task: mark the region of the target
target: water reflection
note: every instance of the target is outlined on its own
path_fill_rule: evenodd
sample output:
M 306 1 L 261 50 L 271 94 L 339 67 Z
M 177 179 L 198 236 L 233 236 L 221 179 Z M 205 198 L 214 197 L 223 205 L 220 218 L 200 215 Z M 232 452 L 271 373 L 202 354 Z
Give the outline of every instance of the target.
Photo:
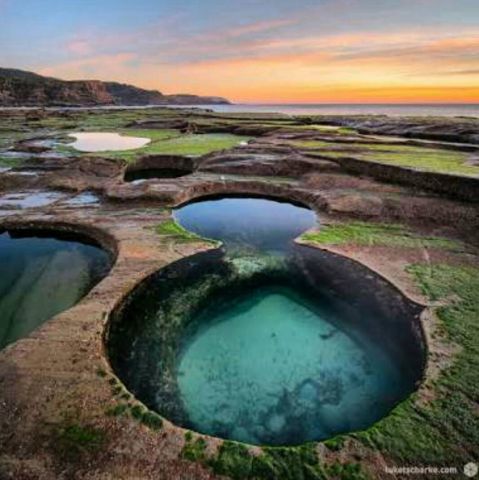
M 129 136 L 123 136 L 117 133 L 97 132 L 86 132 L 82 133 L 74 133 L 69 135 L 77 140 L 69 145 L 79 151 L 88 152 L 113 151 L 120 151 L 140 148 L 148 144 L 151 140 L 148 138 L 135 137 Z
M 20 233 L 0 232 L 0 263 L 2 270 L 0 277 L 0 349 L 20 338 L 25 336 L 54 315 L 72 306 L 90 290 L 107 272 L 110 266 L 110 260 L 108 254 L 98 247 L 77 242 L 50 238 L 25 237 Z
M 285 252 L 293 239 L 316 224 L 316 217 L 313 211 L 307 208 L 289 203 L 262 198 L 240 198 L 225 198 L 206 200 L 191 203 L 177 209 L 174 214 L 177 221 L 186 229 L 204 237 L 221 240 L 229 251 L 242 250 L 256 250 L 264 253 Z

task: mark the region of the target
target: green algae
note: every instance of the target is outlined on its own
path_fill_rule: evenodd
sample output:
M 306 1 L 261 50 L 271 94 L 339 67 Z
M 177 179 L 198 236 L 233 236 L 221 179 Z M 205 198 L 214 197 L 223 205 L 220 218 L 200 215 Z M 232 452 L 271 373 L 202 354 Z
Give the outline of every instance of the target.
M 392 414 L 367 431 L 355 435 L 357 439 L 374 449 L 378 449 L 392 459 L 402 464 L 417 465 L 455 465 L 461 469 L 465 462 L 478 459 L 476 446 L 479 442 L 479 412 L 477 408 L 479 397 L 477 387 L 479 380 L 478 340 L 479 336 L 479 299 L 477 295 L 479 288 L 479 269 L 475 267 L 440 264 L 413 264 L 406 269 L 413 277 L 424 294 L 432 301 L 442 301 L 448 303 L 435 309 L 443 341 L 459 347 L 451 365 L 444 369 L 434 382 L 430 381 L 426 386 L 434 391 L 434 399 L 428 403 L 418 404 L 414 396 L 404 402 L 395 409 Z
M 9 157 L 3 157 L 0 153 L 0 167 L 8 168 L 21 166 L 24 161 L 24 159 L 15 158 Z
M 152 141 L 142 148 L 130 150 L 118 151 L 106 151 L 90 153 L 88 155 L 92 156 L 114 158 L 128 163 L 132 163 L 142 156 L 147 155 L 170 155 L 201 156 L 212 152 L 231 148 L 237 146 L 242 142 L 249 141 L 252 137 L 226 133 L 182 134 L 179 130 L 169 129 L 127 129 L 114 132 L 127 136 L 150 138 Z M 67 144 L 57 146 L 57 151 L 62 153 L 77 154 L 85 154 L 84 152 L 80 153 Z
M 174 241 L 179 243 L 196 242 L 205 242 L 217 245 L 218 242 L 200 236 L 185 229 L 180 225 L 173 219 L 170 219 L 158 225 L 154 229 L 155 233 L 169 237 L 171 237 Z
M 466 164 L 469 157 L 468 153 L 449 150 L 442 150 L 430 148 L 413 147 L 409 146 L 375 146 L 374 148 L 368 147 L 372 151 L 366 151 L 361 153 L 361 159 L 368 160 L 384 163 L 434 172 L 466 175 L 471 176 L 479 176 L 479 166 Z
M 52 447 L 56 455 L 70 461 L 77 461 L 85 454 L 98 452 L 106 445 L 106 435 L 104 431 L 95 427 L 87 425 L 82 425 L 78 423 L 66 423 L 57 427 L 52 438 Z
M 209 467 L 217 474 L 226 476 L 235 480 L 277 480 L 326 480 L 330 479 L 353 480 L 364 480 L 368 478 L 359 464 L 347 462 L 321 463 L 314 443 L 310 443 L 297 447 L 263 447 L 259 453 L 252 453 L 246 445 L 230 441 L 224 441 L 220 446 L 216 454 L 210 457 L 206 454 L 207 442 L 201 437 L 194 439 L 192 433 L 188 431 L 185 435 L 185 443 L 182 453 L 183 458 L 193 461 L 200 462 Z
M 173 138 L 168 139 L 160 143 L 152 142 L 151 146 L 146 148 L 145 153 L 152 154 L 160 154 L 183 155 L 198 156 L 217 151 L 231 148 L 238 145 L 243 141 L 248 141 L 253 137 L 242 136 L 231 134 L 184 134 Z
M 121 402 L 106 409 L 106 415 L 113 417 L 117 417 L 127 415 L 146 426 L 152 430 L 160 430 L 163 425 L 163 420 L 161 416 L 156 413 L 149 410 L 142 405 Z M 128 398 L 124 398 L 127 400 L 132 397 L 128 393 Z
M 181 453 L 182 457 L 190 461 L 199 462 L 203 462 L 207 460 L 206 453 L 207 443 L 203 437 L 198 437 L 194 439 L 192 433 L 189 431 L 185 433 L 185 443 Z
M 322 140 L 294 140 L 291 145 L 301 148 L 320 150 L 321 155 L 328 156 L 332 158 L 355 157 L 363 160 L 383 163 L 433 172 L 475 176 L 479 176 L 479 166 L 466 164 L 470 155 L 465 152 L 428 147 L 423 147 L 405 144 L 365 143 L 338 143 Z
M 304 124 L 296 125 L 298 124 L 293 124 L 287 127 L 296 130 L 315 130 L 325 134 L 326 135 L 340 135 L 344 136 L 349 135 L 357 135 L 357 131 L 353 128 L 349 127 L 343 127 L 331 125 Z
M 378 245 L 409 248 L 433 248 L 449 250 L 462 250 L 462 245 L 460 242 L 440 237 L 428 236 L 422 236 L 412 232 L 402 225 L 384 224 L 379 224 L 363 222 L 350 222 L 342 224 L 336 224 L 325 226 L 318 232 L 308 232 L 299 237 L 303 241 L 310 242 L 314 244 L 331 245 L 341 245 L 350 244 L 371 246 Z
M 435 148 L 398 144 L 366 143 L 335 143 L 330 141 L 316 140 L 297 140 L 290 143 L 298 148 L 317 149 L 321 154 L 332 158 L 353 157 L 364 160 L 412 168 L 425 171 L 473 176 L 479 176 L 479 165 L 466 164 L 470 156 L 465 152 Z
M 333 142 L 320 140 L 296 140 L 291 142 L 292 145 L 301 148 L 319 149 L 322 148 L 330 148 L 338 145 Z

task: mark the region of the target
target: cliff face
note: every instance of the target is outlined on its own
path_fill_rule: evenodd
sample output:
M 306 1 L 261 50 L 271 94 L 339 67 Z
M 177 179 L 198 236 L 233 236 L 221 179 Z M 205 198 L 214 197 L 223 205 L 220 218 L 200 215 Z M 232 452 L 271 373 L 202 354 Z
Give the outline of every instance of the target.
M 40 76 L 34 73 L 11 69 L 0 68 L 0 106 L 80 106 L 123 105 L 127 106 L 144 105 L 193 104 L 224 104 L 229 103 L 226 99 L 218 97 L 202 97 L 194 95 L 163 95 L 160 91 L 140 89 L 134 86 L 112 82 L 105 82 L 94 80 L 62 81 L 58 79 Z

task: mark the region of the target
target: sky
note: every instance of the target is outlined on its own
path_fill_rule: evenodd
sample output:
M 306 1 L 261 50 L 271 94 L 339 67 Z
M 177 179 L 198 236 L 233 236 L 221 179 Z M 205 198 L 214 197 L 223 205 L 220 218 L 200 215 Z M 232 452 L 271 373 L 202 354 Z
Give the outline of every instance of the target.
M 41 74 L 67 79 L 93 79 L 117 81 L 167 93 L 190 93 L 222 96 L 239 103 L 479 103 L 479 0 L 0 0 L 0 66 L 34 71 Z

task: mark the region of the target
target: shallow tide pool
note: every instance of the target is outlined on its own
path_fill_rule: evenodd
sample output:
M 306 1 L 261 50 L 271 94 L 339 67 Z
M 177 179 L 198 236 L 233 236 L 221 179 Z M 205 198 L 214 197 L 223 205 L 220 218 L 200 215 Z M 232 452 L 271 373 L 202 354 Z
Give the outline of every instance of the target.
M 421 334 L 417 327 L 417 307 L 407 302 L 389 285 L 358 264 L 330 253 L 296 244 L 292 240 L 317 222 L 313 211 L 293 204 L 262 198 L 244 198 L 226 197 L 187 204 L 174 211 L 175 219 L 186 229 L 200 235 L 222 241 L 224 248 L 187 257 L 164 268 L 145 280 L 132 294 L 125 306 L 113 315 L 108 342 L 112 365 L 131 392 L 148 406 L 178 425 L 201 433 L 258 445 L 297 445 L 307 441 L 322 440 L 371 426 L 414 390 L 423 368 Z
M 316 224 L 316 217 L 313 211 L 307 208 L 289 203 L 262 198 L 237 198 L 231 197 L 198 201 L 187 204 L 177 209 L 174 214 L 175 218 L 184 228 L 201 236 L 223 241 L 228 249 L 244 248 L 269 252 L 283 251 L 293 239 Z
M 178 359 L 178 385 L 190 428 L 201 432 L 254 444 L 286 445 L 327 438 L 338 433 L 360 429 L 380 418 L 391 408 L 391 400 L 398 396 L 402 390 L 399 371 L 382 351 L 369 343 L 366 338 L 354 338 L 333 323 L 321 309 L 292 289 L 285 288 L 263 287 L 239 299 L 226 310 L 216 311 L 209 309 L 197 320 L 200 326 L 183 346 Z
M 68 136 L 74 137 L 77 140 L 69 145 L 79 151 L 86 152 L 117 151 L 136 149 L 143 147 L 152 141 L 148 138 L 146 138 L 127 136 L 123 136 L 117 133 L 97 132 L 85 132 L 81 133 L 73 133 Z
M 100 248 L 75 241 L 38 237 L 6 232 L 0 234 L 0 263 L 2 270 L 0 277 L 0 349 L 22 337 L 27 335 L 51 317 L 72 306 L 90 290 L 109 270 L 110 262 L 108 254 Z

